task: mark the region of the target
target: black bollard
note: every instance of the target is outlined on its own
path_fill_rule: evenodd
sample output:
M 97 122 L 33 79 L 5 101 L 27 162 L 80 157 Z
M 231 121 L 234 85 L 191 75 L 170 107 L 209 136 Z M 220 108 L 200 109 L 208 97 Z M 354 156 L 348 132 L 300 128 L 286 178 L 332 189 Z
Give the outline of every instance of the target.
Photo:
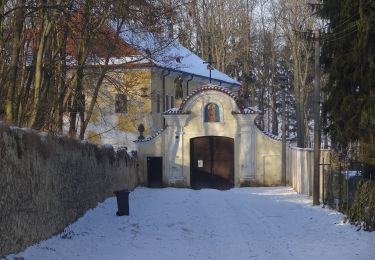
M 118 190 L 120 191 L 115 191 L 114 194 L 116 195 L 117 201 L 118 210 L 116 213 L 117 216 L 120 216 L 129 215 L 129 193 L 131 193 L 127 190 Z

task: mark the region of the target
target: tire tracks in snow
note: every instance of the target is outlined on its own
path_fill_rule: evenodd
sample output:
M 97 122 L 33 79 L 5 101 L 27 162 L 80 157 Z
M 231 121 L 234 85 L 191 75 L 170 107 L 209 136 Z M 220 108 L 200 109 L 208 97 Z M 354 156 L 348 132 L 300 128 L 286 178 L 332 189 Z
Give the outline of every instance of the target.
M 273 222 L 265 220 L 270 218 L 255 208 L 258 206 L 253 199 L 252 202 L 252 196 L 246 197 L 242 194 L 231 193 L 229 197 L 225 195 L 225 200 L 228 205 L 230 205 L 232 212 L 234 212 L 238 220 L 246 226 L 247 232 L 259 235 L 255 238 L 251 237 L 256 249 L 263 248 L 263 252 L 258 250 L 256 251 L 258 255 L 252 259 L 270 259 L 274 254 L 278 255 L 278 259 L 290 259 L 294 257 L 287 238 L 282 235 L 279 227 L 275 226 Z M 249 206 L 248 203 L 252 204 L 254 206 Z M 261 205 L 266 207 L 271 205 Z M 285 243 L 283 247 L 283 243 Z

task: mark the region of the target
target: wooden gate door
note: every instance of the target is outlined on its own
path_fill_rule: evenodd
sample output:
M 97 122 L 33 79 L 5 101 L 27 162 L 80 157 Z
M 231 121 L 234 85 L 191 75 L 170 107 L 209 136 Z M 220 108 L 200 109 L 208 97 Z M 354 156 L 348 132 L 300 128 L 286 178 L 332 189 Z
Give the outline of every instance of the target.
M 162 175 L 163 169 L 162 157 L 147 157 L 147 171 L 148 187 L 157 188 L 162 187 L 163 185 Z
M 206 188 L 227 189 L 234 187 L 234 142 L 233 138 L 213 136 L 209 136 L 205 137 L 199 137 L 190 140 L 190 152 L 191 186 L 194 189 Z

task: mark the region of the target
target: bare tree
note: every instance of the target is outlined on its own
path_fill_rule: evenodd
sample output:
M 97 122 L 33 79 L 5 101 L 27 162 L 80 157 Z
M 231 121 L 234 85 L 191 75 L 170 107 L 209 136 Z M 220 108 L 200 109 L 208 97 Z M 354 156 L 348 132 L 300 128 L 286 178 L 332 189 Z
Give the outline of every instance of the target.
M 283 19 L 282 25 L 284 36 L 291 51 L 290 63 L 290 67 L 293 71 L 294 83 L 294 90 L 296 107 L 297 121 L 297 145 L 300 147 L 305 147 L 308 145 L 309 135 L 309 130 L 308 126 L 306 105 L 307 97 L 311 91 L 312 87 L 311 85 L 312 79 L 311 75 L 312 67 L 311 59 L 312 59 L 314 51 L 312 41 L 308 41 L 307 34 L 311 29 L 316 21 L 311 12 L 311 8 L 307 5 L 307 1 L 293 0 L 279 0 L 283 11 L 282 19 Z
M 15 96 L 17 92 L 17 79 L 19 67 L 18 67 L 20 55 L 22 44 L 22 35 L 25 17 L 25 0 L 19 0 L 14 4 L 15 10 L 13 17 L 13 28 L 14 28 L 11 47 L 10 62 L 9 67 L 7 73 L 6 87 L 7 91 L 6 98 L 6 105 L 5 109 L 6 115 L 6 120 L 10 122 L 14 121 L 15 113 Z
M 0 4 L 0 55 L 1 59 L 0 68 L 0 117 L 5 119 L 9 122 L 28 126 L 39 129 L 62 132 L 64 112 L 70 105 L 70 134 L 75 136 L 77 131 L 77 123 L 80 123 L 80 137 L 83 138 L 85 130 L 90 119 L 90 113 L 85 113 L 85 86 L 83 80 L 96 55 L 94 41 L 103 31 L 103 27 L 113 31 L 112 25 L 115 20 L 119 21 L 123 24 L 127 23 L 128 28 L 136 28 L 139 33 L 148 32 L 164 34 L 163 30 L 168 20 L 174 12 L 176 3 L 157 3 L 148 0 L 136 1 L 112 1 L 72 0 L 68 1 L 54 0 L 2 0 Z M 108 69 L 108 61 L 112 51 L 108 48 L 104 63 L 99 63 L 97 67 L 100 73 L 95 89 L 99 89 Z M 93 98 L 88 110 L 90 111 L 97 98 Z

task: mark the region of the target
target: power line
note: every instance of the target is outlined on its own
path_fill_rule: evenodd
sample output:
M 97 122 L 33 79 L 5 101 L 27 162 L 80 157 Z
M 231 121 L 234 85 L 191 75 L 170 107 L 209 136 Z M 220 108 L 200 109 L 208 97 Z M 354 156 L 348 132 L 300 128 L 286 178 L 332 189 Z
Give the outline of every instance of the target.
M 333 41 L 342 39 L 358 30 L 357 25 L 355 20 L 352 19 L 356 19 L 359 15 L 359 13 L 356 13 L 351 16 L 346 18 L 342 21 L 338 24 L 333 27 L 328 27 L 329 31 L 335 31 L 339 29 L 339 27 L 341 31 L 331 33 L 326 36 L 321 35 L 319 40 L 322 40 L 326 42 L 331 42 Z M 313 11 L 316 10 L 320 9 L 321 10 L 323 8 L 324 4 L 320 3 L 309 3 L 307 4 L 311 6 Z M 311 30 L 306 31 L 308 32 L 298 32 L 299 34 L 304 36 L 307 39 L 313 39 L 314 35 L 311 34 Z M 345 26 L 347 28 L 345 28 L 341 30 L 341 28 Z M 327 25 L 325 27 L 321 29 L 327 28 Z M 349 24 L 349 26 L 346 25 Z M 346 35 L 341 35 L 344 34 Z
M 333 27 L 331 27 L 328 29 L 335 30 L 343 26 L 349 22 L 354 18 L 356 18 L 359 14 L 357 13 L 352 16 L 348 18 L 347 18 L 343 21 L 341 21 L 341 24 L 339 24 Z
M 327 43 L 343 39 L 347 37 L 351 34 L 359 30 L 358 29 L 358 28 L 353 29 L 355 30 L 350 31 L 346 34 L 345 34 L 340 37 L 335 38 L 331 38 L 327 40 L 328 39 L 322 39 L 326 42 L 324 43 Z
M 342 30 L 342 31 L 330 34 L 328 36 L 322 37 L 324 41 L 325 40 L 329 40 L 341 35 L 344 34 L 349 31 L 349 33 L 353 33 L 351 32 L 350 31 L 355 28 L 357 30 L 358 30 L 357 25 L 356 23 L 355 23 L 350 26 Z
M 330 42 L 342 39 L 348 36 L 357 31 L 358 31 L 358 25 L 355 23 L 352 24 L 352 25 L 342 30 L 342 31 L 327 35 L 328 36 L 320 36 L 320 39 L 318 40 L 321 40 L 325 42 Z M 312 34 L 312 30 L 302 31 L 294 30 L 294 31 L 299 37 L 299 38 L 308 40 L 310 39 L 314 40 L 314 35 Z

